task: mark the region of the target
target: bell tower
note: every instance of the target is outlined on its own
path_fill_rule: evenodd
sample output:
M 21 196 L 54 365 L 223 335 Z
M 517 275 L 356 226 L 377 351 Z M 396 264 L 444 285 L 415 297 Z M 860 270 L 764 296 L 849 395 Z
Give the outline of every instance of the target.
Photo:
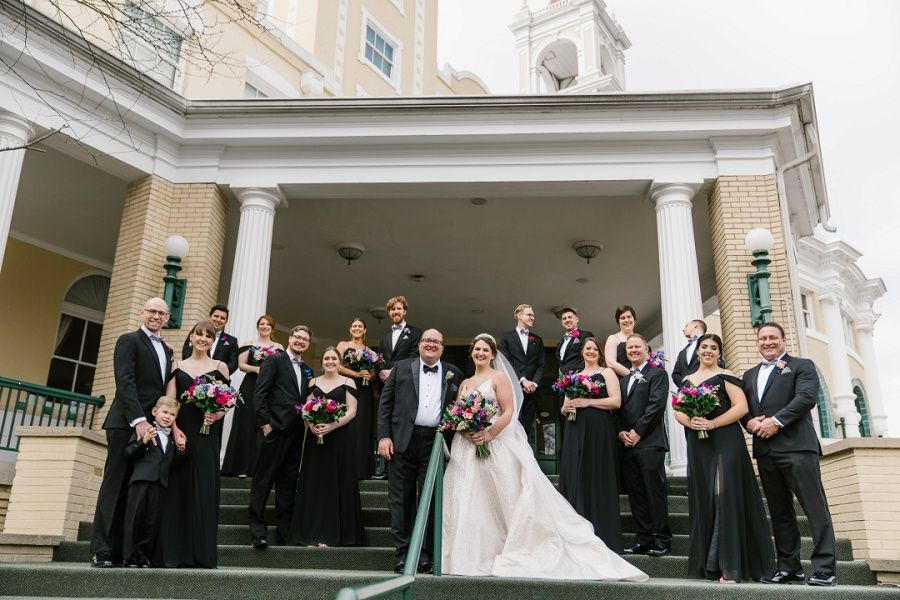
M 625 89 L 625 68 L 624 51 L 630 47 L 630 41 L 612 14 L 607 11 L 605 0 L 549 0 L 544 8 L 533 11 L 529 9 L 527 0 L 523 0 L 521 8 L 510 27 L 516 41 L 519 93 L 528 94 L 560 93 L 565 94 L 586 94 L 621 91 Z

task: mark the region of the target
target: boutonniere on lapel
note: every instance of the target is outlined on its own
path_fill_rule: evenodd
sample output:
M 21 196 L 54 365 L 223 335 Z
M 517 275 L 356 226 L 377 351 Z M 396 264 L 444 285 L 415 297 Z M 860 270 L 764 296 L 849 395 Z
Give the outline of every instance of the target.
M 578 328 L 574 329 L 570 332 L 570 336 L 573 344 L 578 344 L 582 333 L 580 331 Z
M 310 379 L 313 377 L 313 373 L 312 369 L 304 364 L 302 367 L 302 372 L 304 376 L 308 379 Z
M 529 343 L 533 343 L 537 340 L 536 339 L 534 335 L 529 335 L 528 337 L 528 341 Z
M 646 382 L 646 380 L 643 375 L 640 371 L 635 371 L 633 375 L 633 378 L 635 382 L 639 384 L 640 383 Z
M 401 332 L 403 339 L 408 339 L 411 333 L 408 327 L 406 327 Z
M 791 372 L 790 368 L 785 361 L 781 360 L 777 360 L 776 365 L 777 374 L 786 374 Z
M 446 374 L 445 375 L 445 382 L 451 382 L 455 377 L 455 376 L 454 372 L 448 370 Z

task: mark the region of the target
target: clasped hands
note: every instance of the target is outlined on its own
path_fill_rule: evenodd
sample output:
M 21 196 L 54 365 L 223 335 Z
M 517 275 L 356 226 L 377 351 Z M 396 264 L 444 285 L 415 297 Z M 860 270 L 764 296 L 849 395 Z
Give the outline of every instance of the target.
M 318 436 L 322 436 L 329 433 L 338 427 L 336 423 L 326 423 L 324 424 L 318 424 L 310 426 L 310 431 Z
M 538 386 L 537 383 L 524 378 L 519 381 L 523 390 L 527 394 L 531 394 L 535 392 Z
M 638 444 L 642 437 L 633 429 L 627 431 L 623 431 L 619 432 L 618 437 L 625 447 L 629 448 L 633 448 Z
M 487 429 L 479 432 L 461 432 L 472 444 L 477 445 L 482 445 L 486 444 L 494 438 Z
M 709 420 L 703 417 L 692 417 L 689 424 L 689 428 L 693 430 L 700 431 L 716 429 L 717 425 L 711 420 Z
M 777 434 L 780 428 L 774 418 L 761 415 L 748 421 L 746 428 L 748 432 L 761 438 L 766 439 L 770 438 Z
M 589 399 L 579 398 L 565 398 L 565 399 L 561 408 L 561 413 L 565 415 L 575 411 L 580 408 L 586 408 L 591 406 Z

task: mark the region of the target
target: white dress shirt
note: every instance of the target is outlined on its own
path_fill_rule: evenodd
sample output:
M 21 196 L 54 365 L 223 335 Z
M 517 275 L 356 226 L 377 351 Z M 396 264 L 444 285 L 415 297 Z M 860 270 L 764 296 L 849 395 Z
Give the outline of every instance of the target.
M 761 364 L 757 374 L 757 381 L 758 399 L 761 404 L 762 402 L 766 384 L 773 369 L 775 369 L 776 365 Z M 784 353 L 775 360 L 782 360 L 785 353 Z
M 161 449 L 164 455 L 165 454 L 169 440 L 169 436 L 164 432 L 157 429 L 157 436 L 159 440 Z
M 437 367 L 437 372 L 424 372 L 425 363 L 421 363 L 420 372 L 418 406 L 414 425 L 432 427 L 436 427 L 440 422 L 442 410 L 441 394 L 442 382 L 442 366 L 440 362 L 433 365 Z
M 572 340 L 571 333 L 567 332 L 564 337 L 563 341 L 560 347 L 559 356 L 559 360 L 561 361 L 565 354 L 568 346 Z
M 303 386 L 303 377 L 301 365 L 302 357 L 298 355 L 295 355 L 292 351 L 288 350 L 288 354 L 291 359 L 291 362 L 294 369 L 296 380 L 297 378 L 298 389 L 302 395 L 304 393 Z M 302 397 L 301 400 L 305 400 Z
M 527 354 L 529 338 L 530 331 L 526 329 L 517 328 L 517 332 L 518 332 L 523 349 L 523 353 Z
M 392 326 L 391 336 L 392 340 L 392 344 L 391 349 L 393 350 L 396 346 L 404 329 L 408 326 L 405 321 L 396 326 Z
M 694 355 L 696 350 L 697 340 L 699 338 L 695 338 L 690 340 L 686 348 L 685 354 L 686 362 L 689 366 Z
M 212 357 L 214 356 L 219 343 L 221 338 L 222 332 L 217 332 L 213 343 L 209 351 L 209 356 Z

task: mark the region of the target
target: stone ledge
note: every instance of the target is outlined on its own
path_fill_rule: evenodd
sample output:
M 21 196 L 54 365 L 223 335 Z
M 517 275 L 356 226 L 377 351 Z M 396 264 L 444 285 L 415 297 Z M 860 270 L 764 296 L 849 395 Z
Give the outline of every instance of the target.
M 5 485 L 10 486 L 12 485 L 15 473 L 15 463 L 0 463 L 0 485 Z
M 843 452 L 847 452 L 856 449 L 900 449 L 900 438 L 847 438 L 828 444 L 822 448 L 824 456 L 831 456 Z
M 105 434 L 98 432 L 86 427 L 65 427 L 43 426 L 19 426 L 16 430 L 16 434 L 19 438 L 28 437 L 54 437 L 58 438 L 79 437 L 105 446 L 107 443 Z
M 48 546 L 55 547 L 65 540 L 64 536 L 11 533 L 0 533 L 0 546 L 29 546 L 46 547 Z

